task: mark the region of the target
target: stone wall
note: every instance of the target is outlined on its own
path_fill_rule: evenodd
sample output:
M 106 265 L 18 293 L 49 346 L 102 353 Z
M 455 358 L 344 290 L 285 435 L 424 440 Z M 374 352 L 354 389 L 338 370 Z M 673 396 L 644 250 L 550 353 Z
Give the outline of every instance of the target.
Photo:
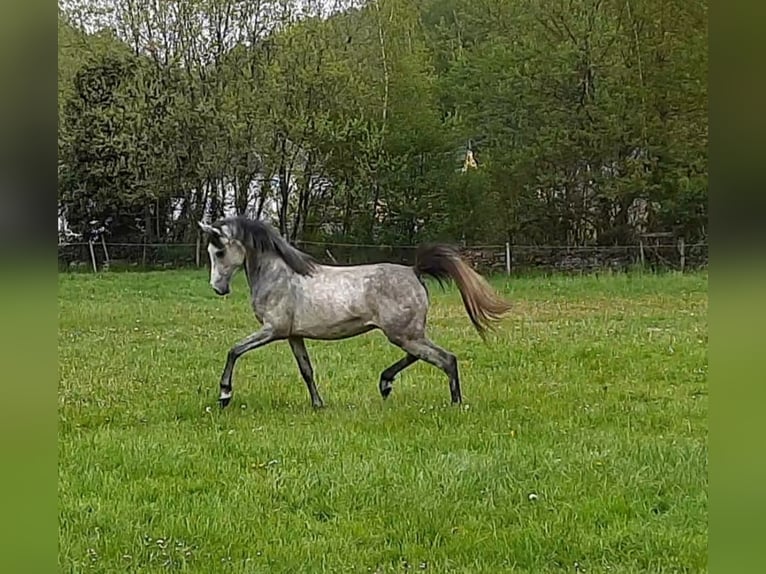
M 641 264 L 641 249 L 637 246 L 548 247 L 542 246 L 511 246 L 511 273 L 520 273 L 534 270 L 553 272 L 591 272 L 599 270 L 626 270 Z M 467 247 L 461 249 L 461 253 L 477 269 L 484 273 L 506 273 L 505 246 L 497 247 Z M 644 246 L 644 266 L 653 270 L 681 268 L 681 255 L 675 244 L 661 246 Z M 693 245 L 685 247 L 684 270 L 703 269 L 708 263 L 708 252 L 707 245 Z

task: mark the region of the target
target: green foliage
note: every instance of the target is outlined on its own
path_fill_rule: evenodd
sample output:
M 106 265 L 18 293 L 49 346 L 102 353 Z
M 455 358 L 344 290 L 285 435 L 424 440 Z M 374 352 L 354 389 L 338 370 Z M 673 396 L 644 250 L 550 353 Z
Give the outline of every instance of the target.
M 255 215 L 269 211 L 290 238 L 407 243 L 437 237 L 465 241 L 580 244 L 633 242 L 643 231 L 677 231 L 692 241 L 705 238 L 707 215 L 707 5 L 655 0 L 494 1 L 469 3 L 446 0 L 373 0 L 353 9 L 341 1 L 333 15 L 318 16 L 319 3 L 308 3 L 299 15 L 296 2 L 261 2 L 249 7 L 232 0 L 216 0 L 168 8 L 143 1 L 115 8 L 122 40 L 104 32 L 88 34 L 72 26 L 66 13 L 60 14 L 59 81 L 61 166 L 60 197 L 71 218 L 84 218 L 85 203 L 100 213 L 111 213 L 120 206 L 143 207 L 144 227 L 162 239 L 194 234 L 194 218 L 221 215 L 226 190 L 234 190 L 234 209 Z M 78 115 L 88 96 L 73 86 L 78 73 L 102 74 L 108 86 L 116 52 L 140 72 L 127 71 L 115 88 L 113 103 L 91 106 L 81 119 Z M 479 168 L 461 171 L 467 146 L 473 149 Z M 128 171 L 117 173 L 106 158 L 95 159 L 107 149 Z M 107 128 L 115 107 L 120 110 L 118 128 Z M 169 217 L 174 205 L 182 207 L 180 220 Z
M 68 137 L 61 160 L 60 181 L 60 197 L 64 208 L 76 223 L 83 223 L 91 219 L 102 220 L 111 215 L 118 216 L 117 228 L 123 227 L 143 204 L 152 198 L 148 169 L 151 165 L 149 124 L 146 120 L 151 111 L 142 99 L 152 92 L 148 77 L 143 77 L 139 62 L 129 56 L 114 54 L 105 54 L 81 67 L 74 77 L 72 96 L 67 100 L 63 115 L 64 128 Z

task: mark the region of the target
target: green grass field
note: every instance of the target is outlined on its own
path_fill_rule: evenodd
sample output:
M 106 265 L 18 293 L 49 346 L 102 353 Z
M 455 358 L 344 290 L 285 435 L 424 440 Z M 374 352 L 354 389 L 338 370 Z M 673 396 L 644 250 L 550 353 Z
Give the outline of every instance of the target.
M 376 388 L 380 371 L 402 356 L 379 332 L 340 342 L 307 342 L 326 409 L 314 412 L 287 343 L 276 343 L 242 357 L 234 374 L 234 399 L 227 411 L 217 409 L 218 381 L 229 345 L 257 328 L 248 303 L 244 278 L 239 276 L 228 299 L 214 296 L 203 271 L 59 275 L 59 564 L 62 572 L 419 572 L 612 572 L 704 572 L 707 568 L 707 274 L 627 275 L 498 279 L 494 284 L 514 302 L 514 311 L 486 346 L 473 331 L 456 292 L 431 288 L 430 336 L 459 356 L 465 405 L 450 407 L 447 377 L 431 366 L 419 362 L 398 377 L 391 397 L 384 404 Z

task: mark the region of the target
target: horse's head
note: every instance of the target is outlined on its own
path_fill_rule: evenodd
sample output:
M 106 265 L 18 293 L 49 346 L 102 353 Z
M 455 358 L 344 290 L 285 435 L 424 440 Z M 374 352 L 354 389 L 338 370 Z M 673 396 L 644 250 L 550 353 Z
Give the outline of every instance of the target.
M 217 294 L 222 296 L 230 293 L 230 282 L 235 273 L 245 263 L 246 251 L 244 244 L 239 240 L 232 236 L 231 231 L 228 226 L 209 225 L 199 221 L 200 228 L 207 234 L 209 239 L 207 249 L 209 254 L 211 267 L 210 285 Z

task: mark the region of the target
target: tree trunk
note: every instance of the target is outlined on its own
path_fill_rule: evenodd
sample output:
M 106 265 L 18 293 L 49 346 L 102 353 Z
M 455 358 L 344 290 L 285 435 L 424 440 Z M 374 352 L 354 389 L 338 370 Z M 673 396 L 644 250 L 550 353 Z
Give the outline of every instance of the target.
M 279 212 L 279 221 L 280 231 L 284 238 L 288 236 L 288 215 L 289 187 L 286 152 L 286 141 L 283 137 L 280 146 L 280 161 L 278 171 L 278 177 L 280 201 Z
M 305 164 L 302 184 L 299 193 L 298 204 L 294 219 L 292 233 L 292 240 L 295 241 L 301 236 L 308 218 L 308 212 L 310 203 L 311 185 L 313 165 L 313 154 L 309 153 Z

